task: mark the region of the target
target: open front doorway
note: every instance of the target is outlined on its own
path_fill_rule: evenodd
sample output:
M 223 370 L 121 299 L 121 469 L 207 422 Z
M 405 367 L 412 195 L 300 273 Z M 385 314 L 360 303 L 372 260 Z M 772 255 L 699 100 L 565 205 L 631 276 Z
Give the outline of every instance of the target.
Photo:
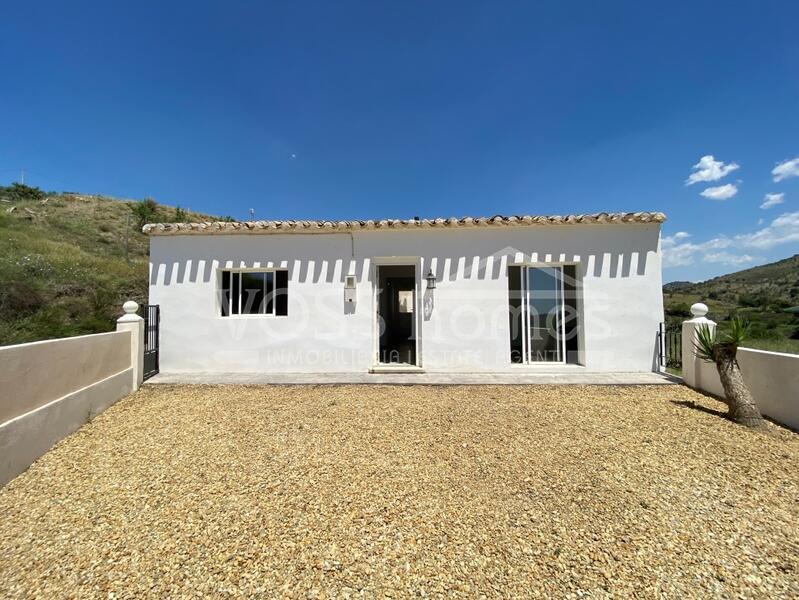
M 377 297 L 378 353 L 377 360 L 379 364 L 406 365 L 417 366 L 416 323 L 416 271 L 414 265 L 377 265 L 376 270 Z

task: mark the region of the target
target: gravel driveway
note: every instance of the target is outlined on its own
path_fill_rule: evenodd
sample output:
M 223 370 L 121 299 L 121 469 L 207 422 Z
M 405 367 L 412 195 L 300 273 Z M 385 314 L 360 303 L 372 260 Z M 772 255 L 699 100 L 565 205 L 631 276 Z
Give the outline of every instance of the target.
M 680 386 L 636 387 L 357 387 L 146 386 L 61 443 L 0 492 L 0 596 L 183 596 L 191 593 L 306 597 L 345 596 L 615 596 L 790 597 L 799 595 L 799 435 L 771 425 L 766 433 L 748 431 L 719 417 L 720 404 Z

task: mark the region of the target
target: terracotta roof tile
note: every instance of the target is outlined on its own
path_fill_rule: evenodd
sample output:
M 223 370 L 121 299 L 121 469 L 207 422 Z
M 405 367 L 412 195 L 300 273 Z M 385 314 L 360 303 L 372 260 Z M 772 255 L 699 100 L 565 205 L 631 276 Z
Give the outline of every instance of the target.
M 251 233 L 289 233 L 297 231 L 327 233 L 357 229 L 365 230 L 380 229 L 439 228 L 502 226 L 529 226 L 575 224 L 630 223 L 662 223 L 667 219 L 663 212 L 635 212 L 633 213 L 604 213 L 558 216 L 538 216 L 532 215 L 510 216 L 497 215 L 490 217 L 476 217 L 421 219 L 398 219 L 339 221 L 311 221 L 307 220 L 227 222 L 177 223 L 156 223 L 144 225 L 143 232 L 150 235 L 201 235 Z

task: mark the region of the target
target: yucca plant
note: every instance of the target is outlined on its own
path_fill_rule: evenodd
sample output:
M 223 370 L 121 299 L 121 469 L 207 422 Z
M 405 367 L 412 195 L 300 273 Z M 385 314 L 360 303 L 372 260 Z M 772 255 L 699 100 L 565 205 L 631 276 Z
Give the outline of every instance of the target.
M 706 323 L 698 326 L 696 340 L 694 344 L 694 353 L 700 359 L 716 365 L 725 394 L 728 407 L 728 417 L 735 422 L 750 427 L 762 427 L 763 419 L 756 403 L 753 398 L 744 381 L 737 360 L 737 350 L 740 344 L 746 339 L 748 332 L 748 323 L 737 317 L 731 320 L 730 331 L 718 336 Z

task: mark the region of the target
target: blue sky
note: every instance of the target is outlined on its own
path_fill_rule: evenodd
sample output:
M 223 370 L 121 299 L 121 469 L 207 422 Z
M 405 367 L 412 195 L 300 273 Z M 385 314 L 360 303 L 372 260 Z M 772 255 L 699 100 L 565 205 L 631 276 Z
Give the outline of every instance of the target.
M 200 211 L 243 218 L 254 207 L 257 218 L 360 218 L 662 210 L 670 217 L 664 228 L 665 280 L 703 278 L 799 253 L 799 175 L 799 160 L 772 174 L 777 164 L 799 157 L 799 2 L 777 2 L 290 2 L 5 3 L 0 10 L 0 183 L 15 180 L 24 167 L 28 182 L 39 187 L 138 198 L 147 196 Z M 693 167 L 705 156 L 699 182 L 686 186 Z M 767 194 L 782 194 L 780 203 L 761 209 Z

